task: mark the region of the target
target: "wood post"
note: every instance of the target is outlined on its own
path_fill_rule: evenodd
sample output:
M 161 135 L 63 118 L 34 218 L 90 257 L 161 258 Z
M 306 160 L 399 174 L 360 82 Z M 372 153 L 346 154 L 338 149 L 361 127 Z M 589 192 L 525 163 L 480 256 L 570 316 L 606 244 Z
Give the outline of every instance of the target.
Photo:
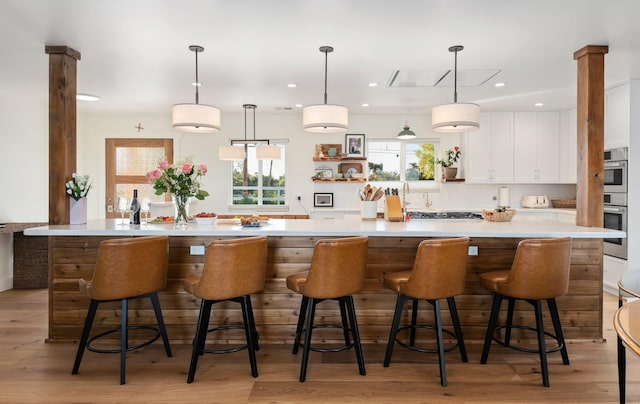
M 594 227 L 603 227 L 604 161 L 604 56 L 608 51 L 608 46 L 588 45 L 575 52 L 573 57 L 577 62 L 578 71 L 577 90 L 577 207 L 576 225 Z
M 79 52 L 65 46 L 45 46 L 45 53 L 50 55 L 49 60 L 49 224 L 69 224 L 69 213 L 70 197 L 66 195 L 65 184 L 76 169 L 76 65 L 81 56 Z

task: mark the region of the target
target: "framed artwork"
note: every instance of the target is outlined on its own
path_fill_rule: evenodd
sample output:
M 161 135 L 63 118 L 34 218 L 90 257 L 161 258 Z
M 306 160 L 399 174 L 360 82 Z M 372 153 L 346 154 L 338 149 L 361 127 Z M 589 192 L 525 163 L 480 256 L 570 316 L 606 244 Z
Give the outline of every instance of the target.
M 346 151 L 350 157 L 365 157 L 365 134 L 345 134 L 345 147 Z
M 330 168 L 316 168 L 315 170 L 315 174 L 314 178 L 333 178 L 333 170 Z
M 333 193 L 314 193 L 314 207 L 333 207 Z

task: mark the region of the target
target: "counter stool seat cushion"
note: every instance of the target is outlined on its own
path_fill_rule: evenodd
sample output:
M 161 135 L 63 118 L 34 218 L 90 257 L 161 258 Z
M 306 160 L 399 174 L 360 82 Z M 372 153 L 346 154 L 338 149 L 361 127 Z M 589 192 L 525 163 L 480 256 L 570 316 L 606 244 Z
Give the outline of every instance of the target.
M 495 271 L 484 273 L 480 275 L 480 284 L 487 289 L 495 293 L 498 289 L 498 284 L 503 283 L 508 279 L 511 270 L 498 270 Z
M 398 272 L 394 272 L 386 274 L 384 278 L 383 284 L 385 288 L 392 290 L 397 293 L 400 293 L 401 286 L 407 282 L 411 275 L 411 271 L 400 271 Z
M 291 275 L 286 278 L 286 284 L 287 288 L 297 293 L 302 294 L 302 285 L 307 281 L 307 277 L 308 273 L 304 272 L 302 273 L 298 273 Z

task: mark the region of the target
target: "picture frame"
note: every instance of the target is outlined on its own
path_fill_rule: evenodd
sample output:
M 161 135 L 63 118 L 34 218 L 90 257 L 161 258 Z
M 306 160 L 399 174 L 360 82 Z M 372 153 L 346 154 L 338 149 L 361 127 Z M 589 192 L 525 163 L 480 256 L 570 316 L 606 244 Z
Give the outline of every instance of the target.
M 314 193 L 314 207 L 333 207 L 333 193 Z
M 314 178 L 333 178 L 333 170 L 330 168 L 323 167 L 319 168 L 316 168 Z
M 349 157 L 365 157 L 365 134 L 345 134 L 345 149 Z

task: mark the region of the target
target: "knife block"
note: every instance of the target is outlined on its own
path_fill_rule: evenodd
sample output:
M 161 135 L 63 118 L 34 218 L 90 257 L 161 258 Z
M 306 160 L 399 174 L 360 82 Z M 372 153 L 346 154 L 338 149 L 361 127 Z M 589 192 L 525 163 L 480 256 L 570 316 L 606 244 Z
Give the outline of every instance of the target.
M 386 221 L 395 222 L 403 221 L 402 207 L 401 206 L 400 197 L 396 195 L 387 195 L 385 199 L 385 205 L 384 218 Z

